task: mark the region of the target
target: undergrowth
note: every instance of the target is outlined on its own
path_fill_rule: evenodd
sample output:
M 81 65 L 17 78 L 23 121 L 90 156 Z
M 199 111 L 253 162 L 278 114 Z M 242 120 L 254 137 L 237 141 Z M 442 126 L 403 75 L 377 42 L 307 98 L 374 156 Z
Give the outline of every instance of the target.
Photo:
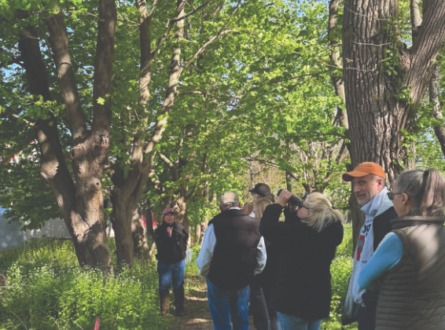
M 6 276 L 8 282 L 0 285 L 0 330 L 80 330 L 93 329 L 96 319 L 100 318 L 100 328 L 124 330 L 135 329 L 172 329 L 175 323 L 171 315 L 161 318 L 159 312 L 156 264 L 153 260 L 143 262 L 135 260 L 134 271 L 126 269 L 117 274 L 105 274 L 95 269 L 87 269 L 78 267 L 72 242 L 42 239 L 30 242 L 27 246 L 0 252 L 0 273 Z M 339 247 L 331 268 L 333 298 L 330 318 L 323 321 L 322 330 L 341 330 L 341 311 L 352 266 L 352 227 L 346 224 L 343 243 Z M 199 247 L 195 245 L 191 262 L 186 266 L 186 278 L 198 277 L 198 269 L 195 260 L 199 252 Z M 110 240 L 110 251 L 115 265 L 114 242 Z M 186 280 L 185 284 L 186 292 L 195 289 Z M 356 324 L 343 328 L 349 330 L 356 329 Z
M 104 274 L 96 269 L 79 268 L 71 241 L 58 241 L 43 239 L 23 247 L 0 253 L 0 273 L 6 276 L 7 282 L 0 290 L 0 329 L 56 330 L 93 329 L 97 318 L 100 318 L 100 329 L 169 329 L 173 316 L 161 318 L 159 314 L 159 300 L 157 290 L 157 275 L 155 263 L 135 261 L 134 270 L 125 269 L 118 274 Z

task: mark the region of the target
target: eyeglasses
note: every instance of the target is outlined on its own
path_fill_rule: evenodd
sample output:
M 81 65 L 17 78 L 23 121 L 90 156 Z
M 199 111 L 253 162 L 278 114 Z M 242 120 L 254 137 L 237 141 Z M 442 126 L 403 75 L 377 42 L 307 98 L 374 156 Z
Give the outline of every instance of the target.
M 306 206 L 305 206 L 303 203 L 300 208 L 304 208 L 309 211 L 311 210 Z
M 387 195 L 389 199 L 389 200 L 393 201 L 395 195 L 399 195 L 404 193 L 401 192 L 396 192 L 398 193 L 394 192 L 388 192 Z

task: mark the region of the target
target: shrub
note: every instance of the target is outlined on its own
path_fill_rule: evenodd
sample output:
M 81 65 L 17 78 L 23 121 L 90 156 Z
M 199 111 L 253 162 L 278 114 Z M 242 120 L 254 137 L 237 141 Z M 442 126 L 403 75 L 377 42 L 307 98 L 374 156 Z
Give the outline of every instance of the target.
M 77 261 L 70 242 L 62 242 L 43 240 L 39 243 L 12 251 L 8 251 L 0 255 L 0 272 L 4 272 L 7 278 L 7 284 L 0 295 L 0 329 L 31 329 L 35 330 L 66 329 L 93 329 L 96 318 L 100 318 L 101 329 L 168 329 L 171 322 L 171 317 L 162 318 L 158 316 L 157 274 L 154 262 L 136 262 L 132 273 L 127 269 L 116 275 L 102 273 L 95 269 L 87 269 L 76 267 Z

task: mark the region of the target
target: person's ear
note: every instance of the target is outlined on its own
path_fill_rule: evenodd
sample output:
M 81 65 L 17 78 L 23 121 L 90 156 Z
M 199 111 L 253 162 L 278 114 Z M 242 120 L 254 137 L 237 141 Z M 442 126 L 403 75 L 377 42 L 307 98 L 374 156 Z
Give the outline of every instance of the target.
M 401 195 L 402 199 L 402 203 L 407 203 L 409 199 L 408 195 L 406 193 L 402 193 Z

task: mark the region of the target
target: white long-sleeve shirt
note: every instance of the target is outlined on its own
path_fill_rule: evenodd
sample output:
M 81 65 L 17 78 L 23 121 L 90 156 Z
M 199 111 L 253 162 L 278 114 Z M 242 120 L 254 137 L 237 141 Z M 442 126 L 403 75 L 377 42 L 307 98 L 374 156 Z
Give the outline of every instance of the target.
M 196 259 L 196 263 L 199 269 L 199 274 L 206 278 L 210 270 L 210 267 L 213 256 L 214 250 L 216 246 L 216 237 L 214 231 L 214 227 L 212 223 L 206 230 L 204 236 L 203 242 L 201 248 L 198 258 Z M 254 275 L 260 274 L 263 270 L 266 264 L 267 258 L 267 254 L 264 239 L 262 236 L 257 246 L 257 257 L 256 255 L 257 264 L 254 270 Z M 230 208 L 233 209 L 240 209 L 238 208 Z

